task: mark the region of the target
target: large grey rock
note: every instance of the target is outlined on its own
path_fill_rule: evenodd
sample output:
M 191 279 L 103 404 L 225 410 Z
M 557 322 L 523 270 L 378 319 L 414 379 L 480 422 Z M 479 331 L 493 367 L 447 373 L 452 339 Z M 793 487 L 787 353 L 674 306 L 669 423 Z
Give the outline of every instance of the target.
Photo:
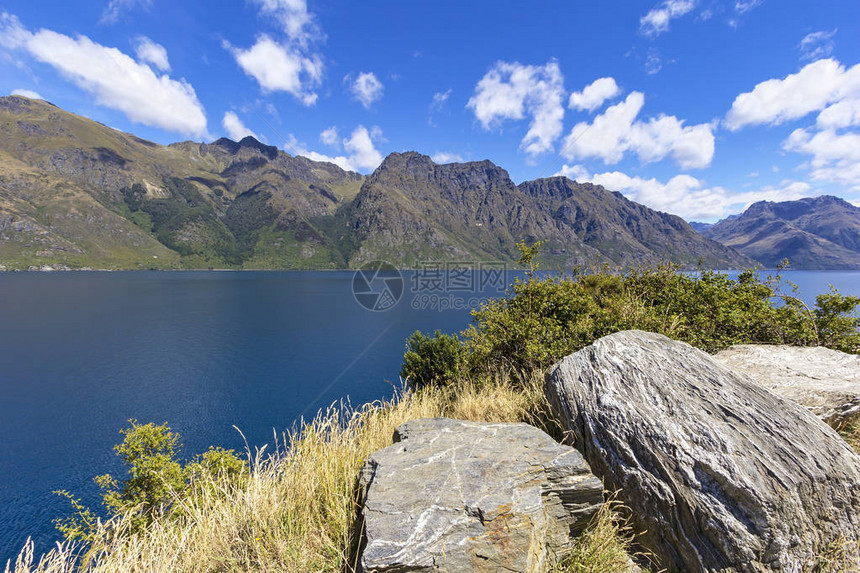
M 596 474 L 604 479 L 607 488 L 621 488 L 620 499 L 632 509 L 635 527 L 646 532 L 641 543 L 656 554 L 671 571 L 800 571 L 821 549 L 841 535 L 856 548 L 860 530 L 860 458 L 835 432 L 799 404 L 780 398 L 743 375 L 730 370 L 702 351 L 656 334 L 628 330 L 608 336 L 557 363 L 547 375 L 547 396 Z
M 424 419 L 407 422 L 396 430 L 394 444 L 369 456 L 360 476 L 365 540 L 360 562 L 364 572 L 542 571 L 553 556 L 562 554 L 603 503 L 603 487 L 576 449 L 556 443 L 549 435 L 527 424 L 480 423 L 446 419 Z
M 797 402 L 806 407 L 832 427 L 837 427 L 845 421 L 860 415 L 860 356 L 841 352 L 822 347 L 807 347 L 760 345 L 738 345 L 722 351 L 714 356 L 718 361 L 734 370 L 741 372 L 780 396 Z

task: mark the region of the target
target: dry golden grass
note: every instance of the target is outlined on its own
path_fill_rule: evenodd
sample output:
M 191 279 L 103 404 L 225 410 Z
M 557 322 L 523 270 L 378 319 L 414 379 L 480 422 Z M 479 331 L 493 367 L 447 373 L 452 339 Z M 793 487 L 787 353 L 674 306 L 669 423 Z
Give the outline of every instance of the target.
M 404 392 L 389 401 L 373 403 L 356 409 L 342 406 L 330 408 L 291 434 L 273 452 L 258 452 L 252 461 L 252 474 L 240 483 L 217 480 L 196 495 L 177 499 L 170 515 L 153 523 L 143 531 L 133 531 L 131 520 L 120 516 L 101 526 L 93 547 L 84 555 L 82 546 L 66 542 L 37 560 L 30 545 L 24 548 L 16 563 L 7 564 L 6 573 L 111 572 L 139 573 L 162 571 L 202 572 L 253 571 L 303 571 L 339 572 L 352 570 L 356 540 L 356 478 L 367 455 L 390 444 L 395 427 L 411 419 L 443 416 L 479 421 L 529 421 L 541 408 L 541 376 L 534 376 L 524 389 L 516 390 L 502 378 L 478 384 L 470 380 L 445 388 L 428 388 L 418 393 Z M 615 555 L 624 553 L 624 545 L 612 537 L 616 531 L 608 513 L 604 513 L 587 538 L 601 547 L 578 544 L 583 555 L 600 554 L 606 546 Z M 617 571 L 607 564 L 607 568 L 568 569 L 572 571 Z
M 855 416 L 850 420 L 842 424 L 841 426 L 837 428 L 837 432 L 850 444 L 859 455 L 860 453 L 860 416 Z
M 620 573 L 638 571 L 634 566 L 630 553 L 634 539 L 634 535 L 627 518 L 622 515 L 627 510 L 612 497 L 595 515 L 590 525 L 576 541 L 570 554 L 551 570 L 555 573 L 601 573 L 610 571 Z

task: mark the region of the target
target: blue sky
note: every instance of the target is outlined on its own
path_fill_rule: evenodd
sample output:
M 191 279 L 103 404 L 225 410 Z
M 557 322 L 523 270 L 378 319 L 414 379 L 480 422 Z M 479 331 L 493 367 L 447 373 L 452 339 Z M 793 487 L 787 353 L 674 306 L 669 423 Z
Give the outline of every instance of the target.
M 827 193 L 860 204 L 860 4 L 855 0 L 794 1 L 788 0 L 537 1 L 529 4 L 509 1 L 351 2 L 344 0 L 255 0 L 196 3 L 161 0 L 1 0 L 0 5 L 0 94 L 16 93 L 43 98 L 63 108 L 160 143 L 252 135 L 286 150 L 368 173 L 391 151 L 417 150 L 441 162 L 489 159 L 507 169 L 516 182 L 559 174 L 604 185 L 646 205 L 694 220 L 712 221 L 738 211 L 757 200 L 788 200 Z

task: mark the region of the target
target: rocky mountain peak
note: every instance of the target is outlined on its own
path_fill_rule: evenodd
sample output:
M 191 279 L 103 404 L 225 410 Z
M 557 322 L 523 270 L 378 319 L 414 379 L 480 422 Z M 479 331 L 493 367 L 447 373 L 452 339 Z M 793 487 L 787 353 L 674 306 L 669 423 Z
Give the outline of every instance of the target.
M 488 160 L 438 165 L 429 156 L 414 152 L 403 153 L 393 153 L 387 156 L 382 163 L 369 178 L 367 182 L 382 185 L 433 185 L 445 188 L 453 186 L 468 189 L 482 188 L 499 185 L 510 188 L 514 186 L 507 171 Z
M 41 106 L 49 106 L 52 108 L 59 109 L 53 104 L 44 100 L 33 99 L 22 96 L 13 95 L 11 96 L 0 97 L 0 110 L 9 112 L 16 114 Z
M 211 145 L 221 148 L 233 155 L 237 155 L 244 151 L 257 152 L 272 161 L 278 157 L 279 151 L 277 147 L 264 144 L 260 142 L 252 136 L 247 136 L 238 142 L 223 137 L 213 142 Z

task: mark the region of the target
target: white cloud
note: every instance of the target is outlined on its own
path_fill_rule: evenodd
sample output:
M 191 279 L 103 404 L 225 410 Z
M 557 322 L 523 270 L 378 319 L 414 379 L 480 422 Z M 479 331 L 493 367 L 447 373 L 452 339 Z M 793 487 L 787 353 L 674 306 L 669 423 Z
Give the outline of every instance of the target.
M 372 133 L 375 132 L 377 137 L 381 137 L 381 131 L 377 129 L 369 131 L 362 126 L 358 126 L 353 132 L 350 138 L 343 141 L 344 148 L 347 153 L 350 160 L 358 169 L 363 169 L 372 170 L 379 166 L 383 159 L 383 157 L 375 147 L 371 137 Z
M 669 30 L 669 24 L 671 20 L 685 15 L 693 10 L 696 4 L 696 0 L 666 0 L 640 18 L 640 33 L 649 37 L 655 37 Z
M 613 164 L 619 162 L 623 158 L 624 152 L 630 148 L 626 139 L 636 118 L 644 104 L 644 95 L 639 92 L 633 92 L 623 101 L 610 107 L 602 114 L 597 116 L 592 123 L 580 122 L 572 130 L 566 139 L 562 155 L 571 160 L 594 157 L 600 158 L 606 163 Z
M 764 200 L 779 201 L 793 200 L 815 194 L 810 185 L 804 182 L 784 181 L 777 187 L 768 186 L 757 190 L 739 193 L 733 193 L 722 187 L 707 187 L 704 181 L 685 174 L 674 176 L 665 183 L 653 178 L 632 177 L 624 173 L 616 171 L 589 175 L 586 169 L 579 165 L 569 166 L 565 164 L 558 174 L 570 177 L 580 182 L 591 182 L 612 191 L 619 191 L 631 200 L 645 205 L 653 209 L 678 215 L 687 220 L 714 220 L 742 211 L 755 202 Z
M 346 155 L 331 156 L 308 150 L 304 145 L 297 141 L 295 137 L 291 135 L 286 147 L 295 153 L 313 160 L 333 163 L 345 170 L 366 172 L 375 169 L 383 160 L 382 154 L 374 147 L 373 138 L 382 139 L 381 130 L 375 127 L 369 130 L 360 124 L 352 133 L 350 137 L 341 141 Z
M 4 13 L 0 19 L 0 43 L 7 47 L 25 50 L 37 60 L 50 65 L 76 85 L 94 96 L 96 103 L 120 111 L 133 122 L 201 138 L 207 135 L 207 122 L 204 109 L 191 85 L 183 79 L 173 80 L 166 74 L 158 75 L 145 63 L 139 63 L 118 49 L 97 44 L 84 35 L 74 38 L 45 29 L 32 33 L 22 27 L 16 17 Z
M 557 62 L 552 61 L 543 66 L 533 66 L 502 62 L 497 62 L 477 84 L 474 95 L 467 104 L 485 129 L 490 129 L 499 125 L 506 119 L 521 120 L 528 114 L 532 119 L 529 130 L 521 142 L 521 148 L 528 154 L 533 156 L 552 150 L 554 143 L 562 133 L 564 112 L 563 101 L 564 95 L 563 78 Z
M 821 59 L 808 64 L 797 73 L 781 79 L 772 79 L 758 84 L 752 91 L 738 96 L 725 120 L 730 129 L 736 130 L 747 125 L 766 124 L 774 125 L 801 118 L 815 111 L 819 112 L 814 126 L 795 129 L 783 143 L 783 150 L 809 156 L 809 160 L 799 168 L 809 170 L 811 180 L 836 184 L 860 192 L 860 133 L 856 129 L 860 124 L 860 64 L 847 68 L 834 59 Z M 829 38 L 835 31 L 828 34 L 816 33 L 807 45 L 815 44 L 821 37 Z
M 844 128 L 852 126 L 860 126 L 860 98 L 856 99 L 849 99 L 838 102 L 829 106 L 819 113 L 817 120 L 817 127 L 824 129 L 835 129 Z
M 169 72 L 171 68 L 166 49 L 161 45 L 144 36 L 142 36 L 136 39 L 136 54 L 140 63 L 147 63 L 153 65 L 162 71 Z
M 222 125 L 227 132 L 230 139 L 235 141 L 239 141 L 247 136 L 251 136 L 259 140 L 260 139 L 257 134 L 244 125 L 236 113 L 229 111 L 224 114 L 222 121 Z
M 671 156 L 681 168 L 703 168 L 708 166 L 713 158 L 715 143 L 711 124 L 684 126 L 684 122 L 673 116 L 662 115 L 644 122 L 636 120 L 644 104 L 644 95 L 640 92 L 633 92 L 623 101 L 610 107 L 590 123 L 582 122 L 575 125 L 565 140 L 562 155 L 572 161 L 577 159 L 598 158 L 608 165 L 618 163 L 628 151 L 636 154 L 643 163 L 655 162 Z
M 752 92 L 742 93 L 735 100 L 725 120 L 726 125 L 732 132 L 749 125 L 769 124 L 776 125 L 791 120 L 800 118 L 814 111 L 822 110 L 830 104 L 849 98 L 860 98 L 860 63 L 848 69 L 833 59 L 823 59 L 808 64 L 795 74 L 791 74 L 782 79 L 771 79 L 756 85 Z
M 463 157 L 458 154 L 450 152 L 437 152 L 430 157 L 435 163 L 439 164 L 456 163 L 460 163 L 464 161 Z
M 350 85 L 350 90 L 354 98 L 362 104 L 366 109 L 370 109 L 371 105 L 382 97 L 384 90 L 384 86 L 372 72 L 361 72 L 357 77 Z M 349 81 L 351 77 L 347 76 L 346 80 Z
M 805 60 L 816 60 L 829 57 L 835 46 L 832 39 L 838 30 L 837 28 L 831 31 L 820 31 L 808 34 L 801 41 L 798 47 L 801 52 L 801 58 Z
M 764 0 L 737 0 L 735 4 L 735 9 L 739 14 L 743 14 L 757 7 L 762 4 Z
M 860 191 L 860 132 L 837 133 L 835 129 L 826 129 L 813 134 L 809 129 L 796 129 L 786 140 L 783 144 L 784 150 L 811 155 L 811 159 L 806 167 L 811 168 L 811 176 L 813 180 L 831 182 L 846 186 L 856 191 Z
M 263 15 L 273 17 L 278 23 L 291 42 L 306 48 L 310 44 L 324 39 L 322 32 L 316 22 L 315 16 L 308 11 L 306 0 L 254 0 L 259 6 Z
M 571 166 L 564 164 L 560 170 L 560 171 L 554 174 L 556 176 L 564 176 L 579 183 L 590 181 L 591 175 L 587 168 L 580 164 L 576 164 Z
M 438 92 L 434 93 L 430 106 L 430 112 L 437 112 L 441 111 L 445 104 L 449 99 L 452 93 L 452 89 L 449 89 L 444 92 Z
M 29 40 L 32 36 L 29 31 L 24 28 L 20 21 L 15 15 L 5 12 L 0 12 L 0 45 L 8 49 L 12 50 L 24 48 Z
M 449 89 L 443 92 L 436 92 L 433 96 L 429 108 L 427 122 L 432 127 L 436 127 L 436 123 L 434 121 L 434 114 L 442 112 L 452 93 L 452 89 Z
M 254 78 L 265 92 L 283 91 L 291 94 L 305 105 L 310 106 L 316 102 L 318 95 L 312 91 L 322 80 L 322 65 L 320 60 L 307 57 L 295 49 L 277 42 L 267 35 L 260 35 L 255 44 L 247 50 L 232 48 L 233 55 L 244 72 Z
M 644 68 L 647 75 L 654 75 L 658 73 L 662 70 L 663 64 L 659 51 L 654 48 L 649 48 L 647 57 L 645 61 Z
M 714 127 L 710 124 L 702 124 L 684 127 L 684 122 L 673 116 L 662 115 L 657 118 L 652 118 L 647 122 L 635 122 L 628 137 L 630 149 L 636 153 L 642 162 L 648 163 L 658 161 L 670 155 L 680 167 L 686 169 L 707 167 L 711 162 L 715 149 L 715 139 L 712 131 Z
M 124 13 L 133 9 L 137 6 L 144 8 L 149 8 L 152 4 L 152 0 L 110 0 L 101 15 L 100 23 L 109 25 L 117 22 Z
M 320 133 L 320 140 L 326 145 L 330 147 L 339 148 L 339 135 L 336 126 L 333 126 L 325 130 Z
M 261 15 L 274 20 L 287 38 L 281 42 L 264 33 L 259 34 L 254 45 L 247 49 L 236 48 L 225 42 L 225 47 L 231 51 L 242 70 L 256 80 L 264 92 L 288 92 L 306 106 L 314 105 L 319 97 L 314 91 L 322 82 L 324 66 L 322 56 L 313 49 L 314 44 L 324 41 L 325 37 L 316 22 L 315 16 L 307 10 L 306 0 L 254 0 L 259 5 Z
M 11 95 L 18 96 L 26 97 L 31 99 L 44 100 L 44 98 L 38 93 L 34 91 L 25 89 L 16 89 L 11 92 Z
M 832 130 L 824 130 L 812 135 L 807 129 L 796 129 L 789 137 L 784 144 L 784 148 L 789 151 L 809 153 L 814 156 L 813 165 L 846 159 L 860 161 L 860 134 L 856 133 L 839 134 Z
M 570 96 L 568 106 L 572 109 L 591 112 L 601 107 L 603 103 L 616 97 L 622 93 L 614 78 L 610 77 L 602 77 L 587 86 L 580 92 L 573 92 Z
M 431 108 L 435 110 L 439 110 L 450 97 L 452 93 L 452 89 L 449 89 L 444 92 L 440 92 L 434 93 L 431 104 Z

